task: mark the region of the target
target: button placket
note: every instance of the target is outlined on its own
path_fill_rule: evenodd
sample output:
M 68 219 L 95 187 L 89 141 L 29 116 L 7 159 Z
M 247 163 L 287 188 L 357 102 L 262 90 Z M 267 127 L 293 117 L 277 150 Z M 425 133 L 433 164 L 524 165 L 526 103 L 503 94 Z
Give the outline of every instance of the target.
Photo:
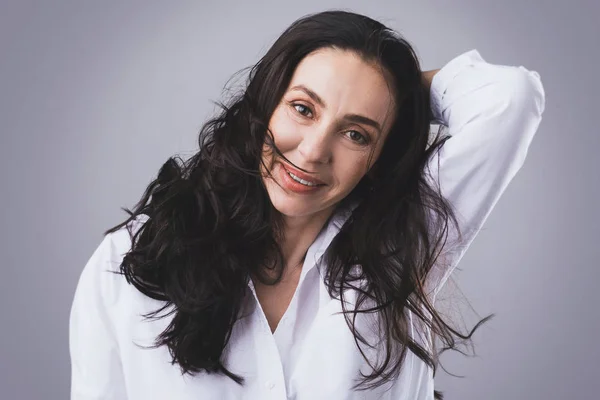
M 264 313 L 260 307 L 256 308 L 254 317 L 259 329 L 256 338 L 256 354 L 258 358 L 259 365 L 259 369 L 263 371 L 262 378 L 259 384 L 263 392 L 263 398 L 268 399 L 281 399 L 287 397 L 282 364 L 279 352 L 274 335 L 272 334 Z

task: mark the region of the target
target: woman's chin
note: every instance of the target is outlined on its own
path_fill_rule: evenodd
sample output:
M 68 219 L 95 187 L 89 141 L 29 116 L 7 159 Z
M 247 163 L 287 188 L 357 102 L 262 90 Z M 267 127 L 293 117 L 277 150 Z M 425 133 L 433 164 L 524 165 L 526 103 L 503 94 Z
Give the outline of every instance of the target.
M 277 198 L 271 200 L 274 207 L 278 212 L 287 217 L 302 217 L 309 216 L 316 212 L 316 207 L 310 207 L 305 203 L 288 199 L 283 199 Z
M 292 199 L 283 195 L 279 195 L 271 197 L 271 201 L 275 209 L 284 216 L 291 218 L 295 218 L 316 216 L 330 213 L 334 206 L 328 203 L 318 202 L 308 202 L 302 199 Z

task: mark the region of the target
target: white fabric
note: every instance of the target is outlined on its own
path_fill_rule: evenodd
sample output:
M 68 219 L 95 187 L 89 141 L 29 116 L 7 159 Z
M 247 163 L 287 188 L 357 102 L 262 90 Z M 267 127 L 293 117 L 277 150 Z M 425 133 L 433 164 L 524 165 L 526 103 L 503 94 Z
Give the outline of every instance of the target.
M 329 297 L 321 275 L 324 267 L 320 258 L 348 215 L 338 214 L 322 231 L 308 250 L 296 292 L 276 331 L 272 335 L 251 283 L 246 311 L 251 314 L 235 324 L 231 340 L 224 352 L 227 368 L 247 379 L 244 388 L 223 375 L 201 373 L 194 377 L 181 375 L 178 366 L 171 364 L 167 348 L 144 349 L 137 345 L 150 346 L 157 335 L 165 329 L 171 317 L 146 322 L 141 315 L 159 308 L 163 304 L 141 294 L 121 276 L 107 272 L 118 270 L 122 257 L 131 245 L 128 233 L 123 229 L 104 238 L 83 269 L 75 294 L 70 316 L 70 353 L 72 364 L 71 400 L 139 400 L 162 399 L 187 400 L 266 399 L 327 400 L 387 399 L 424 400 L 433 399 L 433 371 L 409 351 L 400 378 L 373 391 L 350 391 L 359 370 L 367 374 L 371 371 L 359 351 L 344 319 L 340 302 Z M 432 178 L 439 181 L 442 191 L 457 211 L 466 240 L 459 249 L 451 254 L 449 263 L 434 270 L 428 283 L 435 293 L 444 283 L 479 230 L 504 190 L 524 162 L 528 148 L 540 122 L 545 103 L 545 96 L 539 74 L 523 67 L 495 65 L 486 62 L 476 50 L 470 50 L 449 61 L 434 77 L 431 88 L 431 102 L 436 122 L 448 126 L 449 139 L 432 163 Z M 427 331 L 424 341 L 431 340 Z M 413 330 L 413 338 L 420 335 Z

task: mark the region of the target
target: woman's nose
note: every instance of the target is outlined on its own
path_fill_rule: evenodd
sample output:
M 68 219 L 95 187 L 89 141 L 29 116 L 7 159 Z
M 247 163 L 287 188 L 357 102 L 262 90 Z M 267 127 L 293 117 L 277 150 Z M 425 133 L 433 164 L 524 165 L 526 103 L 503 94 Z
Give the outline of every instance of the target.
M 304 134 L 300 143 L 298 146 L 298 150 L 303 157 L 305 162 L 310 163 L 329 163 L 332 155 L 332 145 L 330 136 L 324 128 L 318 131 L 312 130 Z

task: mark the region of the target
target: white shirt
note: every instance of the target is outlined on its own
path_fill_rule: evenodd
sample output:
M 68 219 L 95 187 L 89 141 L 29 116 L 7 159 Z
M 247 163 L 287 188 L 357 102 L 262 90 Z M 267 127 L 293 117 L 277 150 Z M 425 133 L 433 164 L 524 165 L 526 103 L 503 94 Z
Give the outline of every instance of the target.
M 409 350 L 399 378 L 373 391 L 350 391 L 359 370 L 365 373 L 371 372 L 359 351 L 343 316 L 340 301 L 329 297 L 321 275 L 324 267 L 320 259 L 348 215 L 339 213 L 322 231 L 309 248 L 295 293 L 275 332 L 271 332 L 251 281 L 247 305 L 250 316 L 237 322 L 223 356 L 229 370 L 246 378 L 246 385 L 242 387 L 226 376 L 202 373 L 194 377 L 181 375 L 178 365 L 171 365 L 168 348 L 144 349 L 138 346 L 151 346 L 157 335 L 165 329 L 171 317 L 147 321 L 140 315 L 156 310 L 163 304 L 140 293 L 121 276 L 107 271 L 118 271 L 123 256 L 130 248 L 130 239 L 126 229 L 105 236 L 83 269 L 75 294 L 70 315 L 70 353 L 72 365 L 71 400 L 140 400 L 163 399 L 186 400 L 247 400 L 290 399 L 301 400 L 364 399 L 433 400 L 433 371 Z M 539 74 L 523 67 L 496 65 L 485 62 L 477 50 L 470 50 L 452 59 L 434 76 L 431 87 L 431 104 L 436 123 L 447 125 L 450 138 L 435 157 L 430 171 L 435 182 L 439 181 L 442 193 L 454 207 L 466 240 L 453 252 L 449 265 L 434 267 L 428 283 L 433 299 L 470 244 L 508 184 L 523 164 L 530 144 L 540 122 L 545 105 L 545 95 Z M 421 337 L 410 312 L 413 339 Z M 430 349 L 431 334 L 425 331 L 421 342 Z M 356 299 L 350 294 L 346 300 Z

